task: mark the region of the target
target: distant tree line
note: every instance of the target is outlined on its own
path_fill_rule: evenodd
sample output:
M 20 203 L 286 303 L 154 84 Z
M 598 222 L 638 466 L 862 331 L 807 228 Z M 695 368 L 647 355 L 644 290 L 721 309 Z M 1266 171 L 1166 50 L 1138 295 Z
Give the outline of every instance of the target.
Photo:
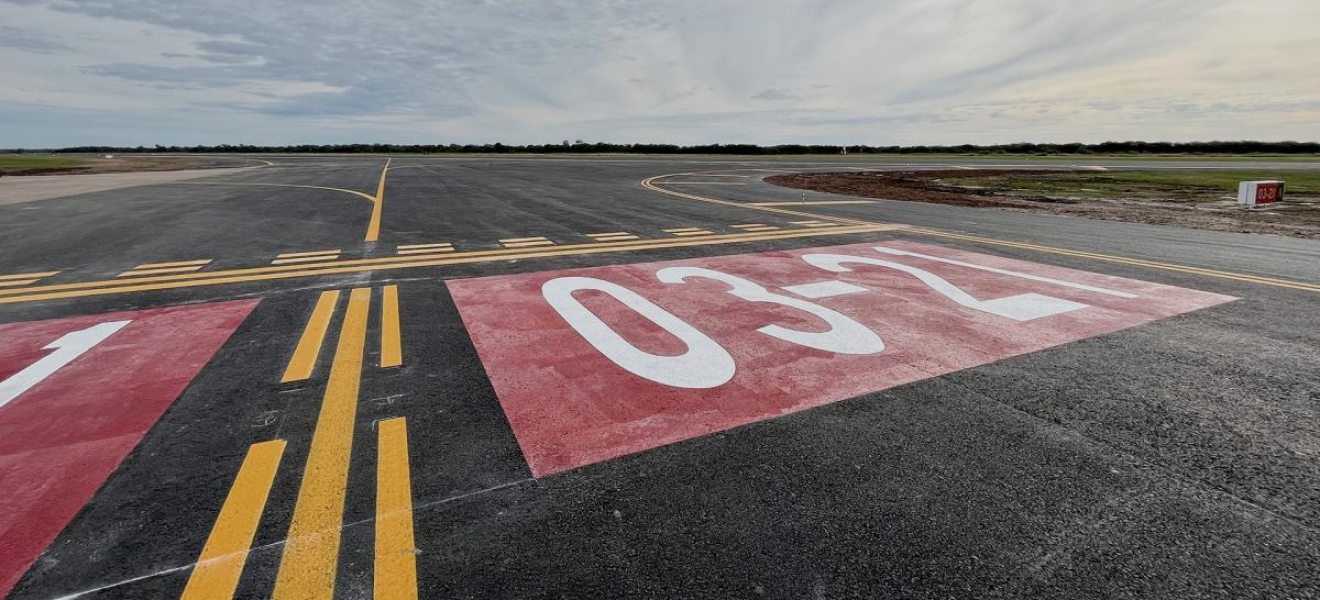
M 135 147 L 87 146 L 40 150 L 24 149 L 0 150 L 7 153 L 40 152 L 69 153 L 220 153 L 224 154 L 269 153 L 404 154 L 446 154 L 469 153 L 504 154 L 654 154 L 665 155 L 710 154 L 759 156 L 841 154 L 846 147 L 835 145 L 778 145 L 728 144 L 694 145 L 590 143 L 579 141 L 572 143 L 529 145 L 482 144 L 412 145 L 386 144 L 349 144 L 265 146 L 252 145 L 140 146 Z M 1028 155 L 1148 154 L 1320 154 L 1320 142 L 1291 142 L 1223 141 L 1181 143 L 1127 141 L 1123 142 L 1047 144 L 1023 143 L 996 145 L 846 146 L 848 154 L 902 155 L 907 154 Z

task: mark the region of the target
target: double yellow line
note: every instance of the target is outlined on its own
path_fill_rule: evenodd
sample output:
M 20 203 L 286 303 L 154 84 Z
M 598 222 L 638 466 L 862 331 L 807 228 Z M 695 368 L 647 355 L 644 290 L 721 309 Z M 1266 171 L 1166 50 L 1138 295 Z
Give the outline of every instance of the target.
M 328 380 L 312 438 L 273 593 L 274 600 L 330 600 L 334 596 L 350 464 L 360 394 L 372 290 L 360 287 L 350 292 Z M 284 439 L 253 444 L 234 482 L 183 593 L 182 600 L 230 600 L 234 596 L 285 447 Z M 378 422 L 374 587 L 378 598 L 416 599 L 417 595 L 413 514 L 406 420 L 401 417 Z M 308 352 L 312 365 L 339 296 L 338 291 L 321 295 L 285 374 L 307 368 Z M 383 347 L 397 340 L 397 290 L 391 286 L 383 292 L 382 364 L 401 360 L 400 352 Z M 395 325 L 389 324 L 391 309 Z M 308 349 L 316 343 L 316 353 Z
M 1320 292 L 1320 285 L 1312 283 L 1147 260 L 1011 241 L 926 228 L 908 227 L 903 230 L 912 234 L 947 238 L 983 244 L 1031 250 L 1041 252 L 1144 267 L 1269 286 L 1313 292 Z M 859 226 L 868 224 L 879 225 L 869 221 L 774 208 L 763 203 L 759 204 L 721 200 L 667 189 L 659 186 L 655 181 L 669 177 L 699 175 L 690 172 L 656 176 L 644 180 L 640 183 L 644 188 L 675 197 L 760 211 L 808 217 L 842 225 Z
M 591 243 L 540 248 L 523 248 L 449 253 L 442 256 L 430 255 L 401 256 L 337 261 L 333 263 L 287 265 L 170 275 L 140 277 L 129 280 L 108 280 L 7 289 L 0 289 L 0 304 L 5 304 L 209 286 L 365 272 L 433 267 L 486 262 L 672 248 L 702 245 L 732 244 L 795 238 L 886 231 L 903 228 L 898 225 L 868 223 L 863 225 L 756 233 L 722 234 L 683 239 L 662 239 Z

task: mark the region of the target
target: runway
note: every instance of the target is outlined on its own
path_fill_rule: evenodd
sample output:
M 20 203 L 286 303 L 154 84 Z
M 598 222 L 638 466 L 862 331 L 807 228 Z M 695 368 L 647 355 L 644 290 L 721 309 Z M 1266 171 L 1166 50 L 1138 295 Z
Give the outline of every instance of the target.
M 262 156 L 271 165 L 230 173 L 0 206 L 0 542 L 0 597 L 14 598 L 810 598 L 1307 597 L 1320 594 L 1320 429 L 1316 403 L 1320 386 L 1320 244 L 1304 240 L 806 193 L 765 184 L 763 176 L 802 170 L 1039 166 L 1042 161 L 826 158 Z M 1312 163 L 1157 159 L 1050 162 L 1050 167 L 1320 169 Z

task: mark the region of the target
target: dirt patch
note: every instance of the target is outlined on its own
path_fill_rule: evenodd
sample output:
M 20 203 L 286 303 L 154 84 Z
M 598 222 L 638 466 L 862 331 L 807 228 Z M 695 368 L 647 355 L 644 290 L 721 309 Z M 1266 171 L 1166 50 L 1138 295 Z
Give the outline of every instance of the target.
M 858 197 L 1049 213 L 1097 219 L 1156 224 L 1222 231 L 1274 234 L 1320 240 L 1320 196 L 1290 195 L 1287 203 L 1275 209 L 1255 211 L 1239 209 L 1223 186 L 1173 185 L 1137 180 L 1133 175 L 1113 176 L 1102 173 L 1034 170 L 938 170 L 934 171 L 809 173 L 765 177 L 766 182 L 784 187 Z

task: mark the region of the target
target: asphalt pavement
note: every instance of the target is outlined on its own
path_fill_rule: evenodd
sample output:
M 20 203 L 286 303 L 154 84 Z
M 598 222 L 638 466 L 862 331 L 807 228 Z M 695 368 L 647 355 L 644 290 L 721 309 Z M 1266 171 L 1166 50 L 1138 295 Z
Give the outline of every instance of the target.
M 1010 160 L 547 157 L 268 156 L 262 169 L 0 206 L 0 548 L 0 597 L 27 600 L 69 598 L 1320 598 L 1320 242 L 810 193 L 770 186 L 760 179 L 783 171 L 1017 165 Z M 1113 168 L 1320 168 L 1316 164 L 1109 160 Z

